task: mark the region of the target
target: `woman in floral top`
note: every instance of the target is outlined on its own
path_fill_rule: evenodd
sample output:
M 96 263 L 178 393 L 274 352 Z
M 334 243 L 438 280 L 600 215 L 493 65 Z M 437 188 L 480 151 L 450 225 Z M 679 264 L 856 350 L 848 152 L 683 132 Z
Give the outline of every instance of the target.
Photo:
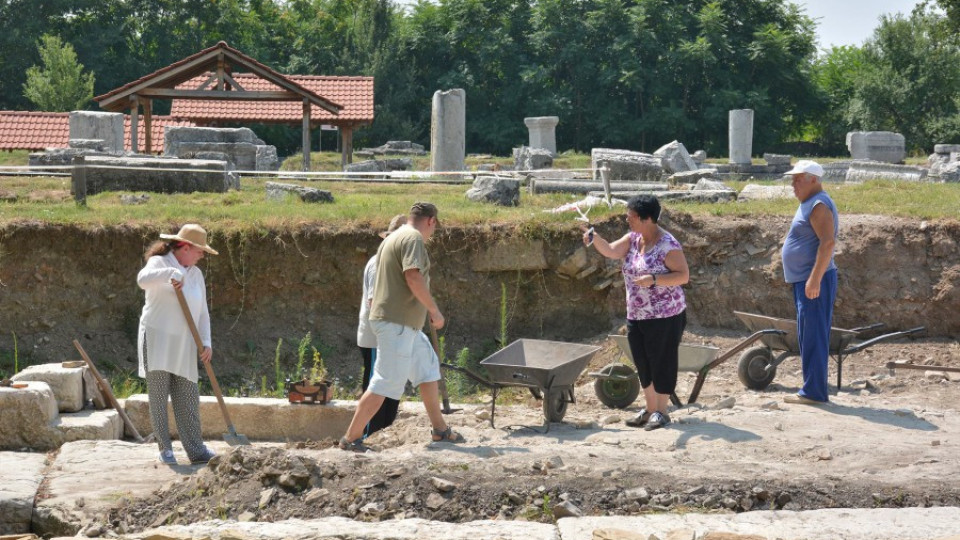
M 658 225 L 661 207 L 657 197 L 642 194 L 628 201 L 626 217 L 631 231 L 612 243 L 591 232 L 584 234 L 584 242 L 589 246 L 592 235 L 593 245 L 600 254 L 610 259 L 623 259 L 622 272 L 625 279 L 628 339 L 643 390 L 646 403 L 637 416 L 627 421 L 628 425 L 652 430 L 666 426 L 670 421 L 667 411 L 670 396 L 674 393 L 677 379 L 678 363 L 678 349 L 686 323 L 686 303 L 682 286 L 689 281 L 689 270 L 680 243 L 667 231 Z

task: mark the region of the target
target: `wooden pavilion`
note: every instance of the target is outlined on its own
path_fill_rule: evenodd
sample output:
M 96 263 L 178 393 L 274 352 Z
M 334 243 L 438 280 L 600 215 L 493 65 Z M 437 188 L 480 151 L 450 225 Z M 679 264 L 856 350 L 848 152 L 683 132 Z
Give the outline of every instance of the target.
M 309 170 L 311 141 L 312 113 L 315 109 L 324 112 L 324 123 L 336 125 L 343 106 L 298 83 L 293 77 L 283 75 L 247 56 L 222 41 L 215 45 L 95 98 L 102 109 L 114 112 L 129 111 L 131 122 L 131 148 L 138 148 L 138 120 L 141 108 L 143 112 L 146 152 L 152 151 L 152 103 L 154 99 L 201 100 L 211 103 L 240 102 L 284 102 L 288 106 L 298 102 L 302 105 L 300 122 L 302 127 L 303 171 Z M 352 130 L 359 122 L 354 118 L 340 128 L 342 140 L 342 164 L 352 161 Z M 368 123 L 372 121 L 372 78 L 361 78 L 370 80 L 370 117 Z M 185 88 L 185 83 L 200 81 L 194 88 Z M 253 79 L 260 80 L 261 84 L 252 84 Z M 270 89 L 247 90 L 246 87 Z M 244 77 L 235 77 L 242 70 Z M 244 79 L 243 86 L 236 79 Z

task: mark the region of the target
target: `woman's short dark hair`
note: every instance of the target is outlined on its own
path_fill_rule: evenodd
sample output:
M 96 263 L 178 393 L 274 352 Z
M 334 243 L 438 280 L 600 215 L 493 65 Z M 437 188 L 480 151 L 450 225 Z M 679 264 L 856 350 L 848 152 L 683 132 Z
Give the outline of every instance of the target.
M 630 199 L 627 203 L 627 208 L 637 214 L 641 220 L 651 218 L 654 223 L 657 223 L 661 210 L 661 206 L 657 197 L 650 195 L 638 195 Z

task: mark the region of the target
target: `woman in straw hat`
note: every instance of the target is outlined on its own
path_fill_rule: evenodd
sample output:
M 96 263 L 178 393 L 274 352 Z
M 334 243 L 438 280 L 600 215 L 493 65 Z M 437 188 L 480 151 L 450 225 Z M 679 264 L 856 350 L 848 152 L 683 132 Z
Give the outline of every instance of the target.
M 365 267 L 363 277 L 363 287 L 357 336 L 357 343 L 364 361 L 362 388 L 366 390 L 373 372 L 376 359 L 377 338 L 371 327 L 369 319 L 370 306 L 373 296 L 378 260 L 378 255 L 374 254 L 368 261 Z M 399 400 L 386 398 L 378 411 L 366 426 L 364 437 L 368 436 L 379 430 L 387 427 L 392 424 L 398 414 Z M 386 231 L 379 233 L 380 238 L 384 238 L 406 223 L 407 219 L 405 215 L 400 214 L 393 217 Z
M 160 462 L 171 465 L 177 464 L 170 438 L 167 413 L 167 400 L 171 399 L 180 439 L 191 463 L 205 463 L 216 454 L 203 444 L 199 412 L 197 348 L 176 296 L 175 288 L 183 292 L 204 347 L 200 358 L 204 363 L 212 360 L 210 322 L 203 274 L 196 265 L 207 253 L 218 255 L 207 243 L 207 232 L 197 224 L 186 224 L 174 235 L 164 234 L 145 251 L 146 264 L 138 274 L 136 284 L 145 291 L 146 301 L 141 315 L 138 334 L 139 375 L 147 380 L 152 425 L 160 450 Z

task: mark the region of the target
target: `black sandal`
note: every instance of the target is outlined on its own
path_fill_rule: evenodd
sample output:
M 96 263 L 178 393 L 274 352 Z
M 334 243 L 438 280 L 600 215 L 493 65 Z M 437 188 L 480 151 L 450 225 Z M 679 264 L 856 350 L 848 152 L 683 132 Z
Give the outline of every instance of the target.
M 629 419 L 625 422 L 627 426 L 632 427 L 642 427 L 647 424 L 650 418 L 651 413 L 646 410 L 646 408 L 641 408 L 638 414 L 633 418 Z
M 465 440 L 463 436 L 457 432 L 453 431 L 449 425 L 446 429 L 440 430 L 432 429 L 431 434 L 433 442 L 463 443 Z

